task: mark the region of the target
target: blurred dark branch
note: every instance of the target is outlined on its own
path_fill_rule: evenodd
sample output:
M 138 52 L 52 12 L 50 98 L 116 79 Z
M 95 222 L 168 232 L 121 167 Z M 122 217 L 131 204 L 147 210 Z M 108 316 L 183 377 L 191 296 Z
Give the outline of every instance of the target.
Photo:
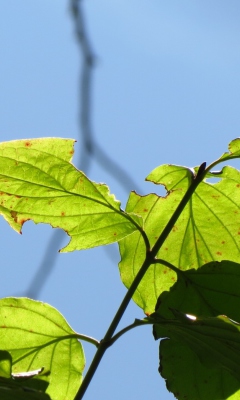
M 26 297 L 33 298 L 37 299 L 42 289 L 53 271 L 57 256 L 59 254 L 58 251 L 65 236 L 64 231 L 58 229 L 54 231 L 46 247 L 45 252 L 36 272 L 25 294 Z
M 83 1 L 75 0 L 71 0 L 71 7 L 75 28 L 76 37 L 81 51 L 82 61 L 80 80 L 80 110 L 79 119 L 82 144 L 79 164 L 78 166 L 80 170 L 88 171 L 91 160 L 94 150 L 94 142 L 91 124 L 91 110 L 92 86 L 93 70 L 95 63 L 95 57 L 93 53 L 87 33 L 83 11 L 79 4 Z
M 82 57 L 82 68 L 80 80 L 80 102 L 81 106 L 80 111 L 80 116 L 81 136 L 83 144 L 80 157 L 80 162 L 78 167 L 85 172 L 88 167 L 90 161 L 90 157 L 93 157 L 99 164 L 103 168 L 115 178 L 127 193 L 132 190 L 140 191 L 140 189 L 127 172 L 110 157 L 107 152 L 104 151 L 94 138 L 91 125 L 92 115 L 92 106 L 91 102 L 92 96 L 92 84 L 93 72 L 96 62 L 96 58 L 93 52 L 87 32 L 82 6 L 83 0 L 71 0 L 71 6 L 73 18 L 74 18 L 76 35 Z
M 80 136 L 82 144 L 79 161 L 77 163 L 77 167 L 85 173 L 88 173 L 91 164 L 94 159 L 103 168 L 116 179 L 126 192 L 133 190 L 140 192 L 140 190 L 134 181 L 124 169 L 113 160 L 99 145 L 94 138 L 91 125 L 92 115 L 92 90 L 93 70 L 95 66 L 95 56 L 92 49 L 86 27 L 84 14 L 82 6 L 83 0 L 70 0 L 70 5 L 75 27 L 76 35 L 82 58 L 82 64 L 80 78 L 80 112 L 79 116 L 80 132 Z M 55 266 L 57 255 L 65 234 L 61 231 L 55 230 L 49 242 L 44 255 L 35 275 L 30 283 L 25 295 L 32 298 L 37 298 L 42 289 Z

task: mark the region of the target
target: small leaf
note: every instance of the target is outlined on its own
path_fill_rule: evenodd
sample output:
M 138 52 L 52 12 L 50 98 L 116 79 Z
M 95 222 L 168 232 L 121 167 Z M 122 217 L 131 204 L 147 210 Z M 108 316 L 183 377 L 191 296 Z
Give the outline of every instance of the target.
M 84 249 L 116 242 L 128 235 L 141 228 L 141 218 L 134 215 L 128 215 L 120 209 L 120 202 L 116 200 L 114 196 L 110 194 L 107 186 L 90 181 L 82 172 L 77 170 L 70 162 L 73 152 L 73 140 L 52 138 L 24 140 L 0 143 L 0 213 L 16 231 L 21 232 L 22 226 L 26 221 L 32 220 L 36 223 L 47 223 L 55 227 L 63 229 L 72 239 L 64 251 L 70 251 Z
M 217 175 L 220 181 L 213 184 L 203 181 L 199 185 L 169 234 L 158 254 L 157 257 L 167 261 L 184 271 L 192 268 L 196 269 L 209 262 L 214 261 L 228 260 L 238 262 L 239 258 L 240 238 L 240 228 L 238 215 L 240 215 L 240 172 L 232 167 L 224 167 L 221 172 Z M 143 197 L 131 192 L 125 211 L 142 216 L 144 223 L 144 228 L 152 248 L 179 204 L 194 177 L 195 170 L 173 165 L 166 165 L 156 168 L 147 179 L 151 179 L 155 184 L 163 184 L 168 192 L 165 198 L 151 193 Z M 151 314 L 154 310 L 157 299 L 162 292 L 169 289 L 176 282 L 176 274 L 168 268 L 158 264 L 150 266 L 133 297 L 134 301 L 144 310 L 146 314 Z M 129 288 L 141 266 L 145 257 L 145 251 L 142 237 L 138 231 L 132 235 L 125 238 L 119 243 L 121 256 L 120 269 L 122 282 Z
M 229 151 L 229 152 L 224 153 L 219 159 L 218 161 L 226 161 L 231 159 L 238 158 L 240 157 L 240 138 L 236 138 L 230 142 L 228 147 Z
M 205 400 L 237 399 L 240 394 L 240 366 L 239 362 L 240 352 L 240 325 L 224 316 L 191 319 L 186 316 L 179 318 L 177 313 L 173 313 L 176 319 L 162 321 L 154 326 L 154 330 L 155 338 L 169 338 L 161 341 L 160 346 L 160 365 L 159 370 L 161 374 L 167 381 L 167 387 L 180 400 L 192 399 Z
M 61 314 L 55 309 L 47 304 L 25 298 L 5 298 L 0 301 L 0 322 L 1 348 L 9 352 L 12 358 L 12 373 L 14 374 L 40 369 L 44 367 L 43 373 L 27 381 L 27 387 L 32 387 L 35 389 L 42 389 L 42 384 L 49 384 L 46 391 L 50 396 L 52 400 L 58 400 L 73 399 L 79 389 L 82 379 L 82 374 L 85 364 L 85 360 L 82 347 L 77 339 L 75 334 Z
M 163 339 L 161 341 L 159 353 L 160 359 L 160 364 L 159 371 L 161 375 L 166 381 L 166 385 L 168 390 L 173 393 L 178 400 L 223 400 L 227 399 L 235 400 L 239 400 L 240 396 L 240 382 L 228 372 L 226 370 L 214 368 L 206 368 L 206 366 L 202 364 L 198 357 L 187 345 L 175 340 Z

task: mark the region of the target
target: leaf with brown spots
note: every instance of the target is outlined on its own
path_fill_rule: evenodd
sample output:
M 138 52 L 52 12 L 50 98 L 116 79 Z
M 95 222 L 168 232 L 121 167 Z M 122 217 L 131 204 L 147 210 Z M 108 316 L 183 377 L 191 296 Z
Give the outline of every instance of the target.
M 110 194 L 107 186 L 103 184 L 98 184 L 88 179 L 83 172 L 76 169 L 70 162 L 73 152 L 73 140 L 53 138 L 20 140 L 0 144 L 0 213 L 16 231 L 21 232 L 22 226 L 27 220 L 32 220 L 36 223 L 49 223 L 55 228 L 61 228 L 67 232 L 71 239 L 64 251 L 70 251 L 84 249 L 116 242 L 138 230 L 141 231 L 142 222 L 140 217 L 128 214 L 120 209 L 120 202 L 116 200 L 114 196 Z
M 192 196 L 157 255 L 157 257 L 166 260 L 181 270 L 196 269 L 209 262 L 225 260 L 239 261 L 240 237 L 240 220 L 237 216 L 240 211 L 240 192 L 237 185 L 240 185 L 240 172 L 232 167 L 225 167 L 218 174 L 219 182 L 211 183 L 205 180 L 201 182 Z M 153 194 L 142 196 L 132 192 L 127 203 L 126 211 L 142 216 L 144 223 L 144 229 L 149 239 L 151 246 L 153 246 L 179 204 L 193 179 L 198 168 L 192 169 L 171 165 L 164 165 L 155 169 L 146 179 L 158 184 L 164 185 L 168 194 L 164 197 Z M 147 314 L 154 311 L 156 302 L 160 294 L 171 287 L 176 278 L 176 273 L 159 264 L 153 264 L 149 268 L 135 293 L 133 299 Z M 132 235 L 125 238 L 119 243 L 121 255 L 120 269 L 122 281 L 127 287 L 131 285 L 142 264 L 145 257 L 145 251 L 142 238 L 138 231 Z M 208 172 L 207 176 L 208 180 L 215 176 Z
M 41 390 L 45 387 L 52 400 L 62 400 L 74 398 L 81 384 L 82 378 L 82 374 L 85 364 L 85 359 L 82 347 L 78 340 L 78 336 L 71 328 L 63 317 L 56 309 L 45 303 L 24 298 L 6 298 L 0 300 L 0 327 L 1 349 L 10 353 L 12 360 L 12 375 L 29 371 L 38 370 L 44 368 L 42 373 L 27 381 L 27 386 L 37 390 Z M 48 396 L 38 398 L 47 400 Z

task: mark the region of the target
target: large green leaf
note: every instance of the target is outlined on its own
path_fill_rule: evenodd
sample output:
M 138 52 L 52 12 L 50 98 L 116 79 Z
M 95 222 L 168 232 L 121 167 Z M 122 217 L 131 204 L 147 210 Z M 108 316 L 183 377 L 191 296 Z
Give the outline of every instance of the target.
M 234 320 L 239 320 L 240 300 L 240 264 L 228 261 L 223 261 L 219 262 L 211 262 L 196 270 L 192 269 L 184 272 L 179 270 L 177 282 L 171 288 L 169 292 L 163 292 L 159 297 L 157 302 L 156 311 L 159 316 L 166 318 L 171 318 L 172 314 L 171 309 L 176 309 L 184 313 L 198 315 L 211 316 L 226 315 Z
M 186 345 L 178 341 L 174 340 L 162 339 L 159 352 L 160 360 L 159 372 L 166 381 L 166 385 L 169 391 L 173 393 L 178 400 L 223 400 L 227 399 L 232 400 L 240 400 L 240 382 L 228 372 L 220 368 L 206 368 L 206 365 L 202 364 L 197 355 Z
M 157 256 L 173 264 L 181 270 L 196 269 L 210 261 L 220 261 L 226 259 L 233 261 L 239 261 L 240 234 L 240 226 L 238 216 L 240 212 L 240 172 L 232 167 L 225 167 L 218 173 L 219 183 L 210 183 L 206 181 L 201 182 L 165 241 Z M 150 241 L 152 247 L 173 214 L 195 176 L 195 170 L 173 165 L 165 165 L 157 168 L 146 178 L 154 183 L 164 185 L 168 193 L 165 198 L 152 193 L 144 197 L 132 192 L 127 203 L 126 211 L 142 216 L 144 223 L 144 229 Z M 158 297 L 162 291 L 169 289 L 176 280 L 176 274 L 166 267 L 155 263 L 148 270 L 133 297 L 134 301 L 148 314 L 153 312 Z M 144 242 L 138 231 L 119 242 L 121 257 L 120 269 L 122 282 L 129 288 L 145 258 Z M 216 176 L 208 173 L 207 177 Z
M 0 143 L 0 212 L 13 228 L 20 233 L 24 222 L 31 219 L 36 223 L 48 223 L 55 227 L 63 228 L 72 239 L 64 250 L 70 251 L 88 248 L 115 242 L 141 228 L 141 219 L 135 215 L 129 216 L 120 209 L 120 202 L 116 200 L 114 196 L 110 194 L 107 186 L 90 181 L 82 172 L 77 170 L 70 162 L 73 152 L 73 140 L 52 138 L 41 139 L 23 140 Z
M 163 319 L 154 325 L 154 330 L 155 338 L 168 338 L 161 341 L 160 346 L 160 365 L 159 370 L 161 374 L 166 380 L 168 389 L 180 400 L 212 400 L 229 399 L 236 400 L 240 398 L 240 366 L 239 362 L 240 354 L 240 325 L 224 316 L 193 319 L 184 314 L 175 311 L 173 315 L 177 318 L 171 320 Z
M 154 333 L 156 338 L 168 336 L 171 340 L 162 340 L 160 346 L 160 372 L 167 381 L 168 388 L 179 398 L 200 399 L 213 400 L 230 398 L 236 400 L 240 400 L 240 378 L 231 376 L 221 364 L 210 369 L 210 366 L 219 360 L 215 353 L 210 353 L 213 345 L 211 339 L 218 346 L 218 351 L 223 354 L 223 345 L 230 346 L 239 358 L 240 344 L 235 347 L 234 341 L 228 337 L 223 338 L 224 344 L 219 342 L 222 332 L 212 325 L 213 319 L 205 318 L 209 316 L 216 316 L 220 314 L 225 314 L 235 320 L 239 320 L 240 298 L 240 264 L 228 261 L 210 262 L 197 270 L 179 271 L 177 281 L 171 288 L 169 292 L 163 292 L 159 297 L 156 308 L 156 312 L 150 318 L 159 318 L 163 325 L 154 325 Z M 186 314 L 204 315 L 205 319 L 199 319 L 198 323 L 203 322 L 201 326 L 207 323 L 207 331 L 201 331 L 200 340 L 198 336 L 200 332 L 197 326 L 197 335 L 192 331 L 193 336 L 189 342 L 188 332 L 182 331 L 182 337 L 178 329 L 173 328 L 174 322 L 170 321 L 171 326 L 169 332 L 165 331 L 165 325 L 166 319 L 172 320 L 174 308 Z M 183 318 L 181 322 L 185 322 L 185 324 L 175 321 L 181 328 L 189 325 L 195 328 L 194 321 Z M 239 324 L 231 323 L 229 324 L 238 329 L 237 335 L 234 340 L 238 340 Z M 232 361 L 232 355 L 229 350 L 228 357 Z M 210 331 L 212 335 L 210 342 L 208 336 Z M 179 316 L 180 314 L 175 311 L 175 315 Z M 228 318 L 223 320 L 229 322 Z M 205 342 L 204 347 L 201 341 Z M 197 348 L 193 347 L 197 344 Z
M 29 386 L 41 390 L 44 386 L 48 385 L 46 392 L 50 395 L 52 400 L 58 400 L 73 399 L 79 389 L 82 379 L 82 374 L 85 363 L 84 353 L 81 345 L 77 339 L 77 336 L 60 313 L 52 307 L 44 303 L 24 298 L 5 298 L 0 301 L 0 335 L 1 339 L 0 344 L 1 349 L 10 352 L 12 359 L 12 373 L 16 373 L 35 370 L 39 369 L 44 367 L 43 373 L 27 381 Z

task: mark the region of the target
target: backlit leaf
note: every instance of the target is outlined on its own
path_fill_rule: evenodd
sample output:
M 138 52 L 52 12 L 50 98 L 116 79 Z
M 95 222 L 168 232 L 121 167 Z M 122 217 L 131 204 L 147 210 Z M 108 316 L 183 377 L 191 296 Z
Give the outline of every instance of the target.
M 156 339 L 161 338 L 168 338 L 161 341 L 160 346 L 160 365 L 159 370 L 162 376 L 165 378 L 168 389 L 174 393 L 178 400 L 211 400 L 230 399 L 235 400 L 239 399 L 240 393 L 240 366 L 239 362 L 240 352 L 240 325 L 224 316 L 190 319 L 187 315 L 177 312 L 173 312 L 176 319 L 166 320 L 154 325 L 154 334 Z
M 0 301 L 0 323 L 1 349 L 8 351 L 11 355 L 12 359 L 12 373 L 36 370 L 44 368 L 43 372 L 39 375 L 27 380 L 26 386 L 41 390 L 47 385 L 46 393 L 49 394 L 52 400 L 58 400 L 73 399 L 80 386 L 82 379 L 82 374 L 85 363 L 84 353 L 81 345 L 77 339 L 75 334 L 61 314 L 54 308 L 44 303 L 24 298 L 5 298 Z
M 120 202 L 116 200 L 114 196 L 110 194 L 107 186 L 90 181 L 82 172 L 78 170 L 70 163 L 73 153 L 73 140 L 52 138 L 37 139 L 13 141 L 0 144 L 0 212 L 14 230 L 20 232 L 24 222 L 31 219 L 36 223 L 47 223 L 66 231 L 71 238 L 70 242 L 64 251 L 73 251 L 113 243 L 141 228 L 141 218 L 134 215 L 128 215 L 120 209 Z
M 156 257 L 166 260 L 181 270 L 196 269 L 209 262 L 224 260 L 239 261 L 240 235 L 240 224 L 239 220 L 240 210 L 240 172 L 232 167 L 224 167 L 217 176 L 220 180 L 216 183 L 210 183 L 206 181 L 201 182 L 168 236 Z M 183 167 L 170 165 L 166 165 L 156 168 L 147 179 L 157 184 L 163 184 L 168 192 L 165 198 L 153 193 L 146 196 L 141 196 L 132 192 L 125 211 L 142 216 L 144 223 L 144 229 L 150 241 L 151 246 L 153 246 L 179 204 L 194 177 L 194 170 Z M 162 292 L 169 289 L 176 280 L 176 274 L 168 268 L 158 264 L 154 264 L 148 270 L 133 297 L 134 301 L 148 314 L 153 313 L 157 299 Z M 138 231 L 119 242 L 121 257 L 120 269 L 122 282 L 129 288 L 141 266 L 145 257 L 145 251 L 142 238 Z
M 12 358 L 9 352 L 2 350 L 0 350 L 0 377 L 5 378 L 11 378 L 12 362 Z
M 202 364 L 197 355 L 186 345 L 173 339 L 162 339 L 159 350 L 160 362 L 159 372 L 166 381 L 166 385 L 169 391 L 173 393 L 178 400 L 240 400 L 240 382 L 227 371 L 220 368 L 206 368 L 206 365 Z
M 226 161 L 231 159 L 238 158 L 240 157 L 240 138 L 236 138 L 230 142 L 228 147 L 229 151 L 229 152 L 224 153 L 219 159 L 219 161 L 222 160 Z

